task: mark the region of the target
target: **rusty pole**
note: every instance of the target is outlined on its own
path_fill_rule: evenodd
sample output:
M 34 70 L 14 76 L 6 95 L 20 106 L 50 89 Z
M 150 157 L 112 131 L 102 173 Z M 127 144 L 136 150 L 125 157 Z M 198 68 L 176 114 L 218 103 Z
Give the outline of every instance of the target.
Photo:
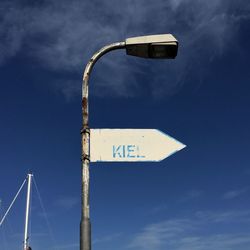
M 125 42 L 118 42 L 106 46 L 94 54 L 87 64 L 83 74 L 82 93 L 82 127 L 81 131 L 82 143 L 81 141 L 82 147 L 82 155 L 81 159 L 82 163 L 82 177 L 81 200 L 81 211 L 80 234 L 80 250 L 91 250 L 91 227 L 89 209 L 89 170 L 90 156 L 89 152 L 90 134 L 90 130 L 88 122 L 89 118 L 88 113 L 89 115 L 88 102 L 88 84 L 91 71 L 93 67 L 97 60 L 105 54 L 112 50 L 121 49 L 125 48 Z

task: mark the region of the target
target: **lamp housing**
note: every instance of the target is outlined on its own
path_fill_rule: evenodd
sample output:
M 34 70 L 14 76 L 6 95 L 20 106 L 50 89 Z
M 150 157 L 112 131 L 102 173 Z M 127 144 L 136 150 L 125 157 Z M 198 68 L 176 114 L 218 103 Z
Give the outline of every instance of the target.
M 171 34 L 162 34 L 160 35 L 156 35 L 144 36 L 128 38 L 125 42 L 126 52 L 129 55 L 146 58 L 161 59 L 173 59 L 177 56 L 178 48 L 178 42 L 176 38 Z

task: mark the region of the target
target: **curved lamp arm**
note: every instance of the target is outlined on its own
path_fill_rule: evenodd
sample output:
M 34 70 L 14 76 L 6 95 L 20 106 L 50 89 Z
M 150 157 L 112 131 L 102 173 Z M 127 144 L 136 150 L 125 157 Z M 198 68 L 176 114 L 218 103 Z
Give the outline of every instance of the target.
M 88 126 L 88 85 L 90 74 L 93 68 L 93 67 L 99 58 L 100 58 L 107 53 L 113 50 L 122 49 L 126 48 L 125 47 L 125 42 L 116 42 L 118 43 L 113 43 L 109 45 L 105 46 L 101 49 L 95 53 L 89 61 L 85 68 L 83 76 L 82 92 L 82 96 L 83 120 L 83 128 L 87 126 Z

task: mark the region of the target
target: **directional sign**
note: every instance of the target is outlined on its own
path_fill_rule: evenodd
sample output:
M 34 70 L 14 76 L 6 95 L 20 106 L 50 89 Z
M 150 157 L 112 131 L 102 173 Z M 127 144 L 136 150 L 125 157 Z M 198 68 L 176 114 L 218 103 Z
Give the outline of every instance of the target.
M 156 129 L 90 129 L 90 161 L 93 162 L 125 162 L 148 161 L 160 161 L 185 147 L 185 145 Z

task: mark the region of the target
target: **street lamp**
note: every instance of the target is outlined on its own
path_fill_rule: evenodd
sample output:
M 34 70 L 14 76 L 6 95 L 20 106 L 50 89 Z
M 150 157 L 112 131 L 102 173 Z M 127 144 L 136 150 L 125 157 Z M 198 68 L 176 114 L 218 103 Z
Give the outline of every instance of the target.
M 105 54 L 113 50 L 122 49 L 126 49 L 126 54 L 144 58 L 163 59 L 173 59 L 176 57 L 178 49 L 178 43 L 174 36 L 170 34 L 164 34 L 162 35 L 156 35 L 136 37 L 126 39 L 125 42 L 119 42 L 108 45 L 104 47 L 93 55 L 89 61 L 86 67 L 83 75 L 82 94 L 82 118 L 83 116 L 81 133 L 82 137 L 82 158 L 81 156 L 82 164 L 82 178 L 81 201 L 81 212 L 80 235 L 80 250 L 91 250 L 91 228 L 89 210 L 89 169 L 90 157 L 89 152 L 90 134 L 90 130 L 88 122 L 89 119 L 88 114 L 88 84 L 91 71 L 93 67 L 97 60 Z
M 176 57 L 178 49 L 178 43 L 176 39 L 170 34 L 166 34 L 164 35 L 155 35 L 138 37 L 130 38 L 126 39 L 125 43 L 126 49 L 127 54 L 139 57 L 147 58 L 160 59 L 173 59 Z

